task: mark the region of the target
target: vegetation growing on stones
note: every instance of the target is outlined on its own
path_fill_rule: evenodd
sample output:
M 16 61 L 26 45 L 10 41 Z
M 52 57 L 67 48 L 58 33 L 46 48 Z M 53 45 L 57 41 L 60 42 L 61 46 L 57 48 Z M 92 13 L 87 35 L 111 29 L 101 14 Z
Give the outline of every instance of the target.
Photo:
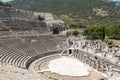
M 74 30 L 72 34 L 75 36 L 79 35 L 79 31 L 78 30 Z
M 56 24 L 54 24 L 53 27 L 53 34 L 59 34 L 59 26 Z
M 12 7 L 11 3 L 7 2 L 4 2 L 0 1 L 0 5 L 3 6 L 5 6 Z

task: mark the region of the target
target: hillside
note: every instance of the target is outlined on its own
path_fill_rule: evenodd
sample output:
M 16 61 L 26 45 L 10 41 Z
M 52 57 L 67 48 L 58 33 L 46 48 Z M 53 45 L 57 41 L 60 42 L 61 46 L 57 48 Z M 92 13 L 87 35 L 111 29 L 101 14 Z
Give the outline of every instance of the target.
M 85 24 L 94 24 L 98 23 L 99 24 L 103 23 L 107 24 L 106 23 L 110 24 L 119 23 L 120 21 L 120 7 L 118 3 L 117 6 L 115 2 L 111 2 L 107 0 L 13 0 L 12 4 L 17 8 L 19 8 L 27 10 L 36 11 L 45 12 L 49 12 L 53 13 L 58 16 L 62 15 L 66 15 L 73 19 L 78 19 L 79 21 L 83 20 L 82 22 Z

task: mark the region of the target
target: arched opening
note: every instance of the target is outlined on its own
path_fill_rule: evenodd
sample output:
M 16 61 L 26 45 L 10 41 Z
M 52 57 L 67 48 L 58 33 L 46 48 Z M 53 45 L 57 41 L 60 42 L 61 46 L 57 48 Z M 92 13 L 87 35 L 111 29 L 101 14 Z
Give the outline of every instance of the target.
M 69 50 L 69 54 L 72 54 L 72 50 L 70 48 Z

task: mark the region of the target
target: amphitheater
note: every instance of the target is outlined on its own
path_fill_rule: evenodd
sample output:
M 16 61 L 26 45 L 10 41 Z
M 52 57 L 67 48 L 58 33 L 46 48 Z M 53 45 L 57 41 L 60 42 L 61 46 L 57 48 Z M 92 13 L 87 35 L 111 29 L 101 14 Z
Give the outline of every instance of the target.
M 45 21 L 38 20 L 40 19 L 34 15 L 34 12 L 27 11 L 16 9 L 12 7 L 6 7 L 0 6 L 0 32 L 1 30 L 0 37 L 0 80 L 107 80 L 109 76 L 107 75 L 111 75 L 111 69 L 114 73 L 119 75 L 120 69 L 119 70 L 119 65 L 103 57 L 101 57 L 89 51 L 83 51 L 85 50 L 80 48 L 87 46 L 85 45 L 80 45 L 76 47 L 74 47 L 78 44 L 74 44 L 70 45 L 68 40 L 66 36 L 60 35 L 53 35 L 49 26 L 48 24 L 47 26 Z

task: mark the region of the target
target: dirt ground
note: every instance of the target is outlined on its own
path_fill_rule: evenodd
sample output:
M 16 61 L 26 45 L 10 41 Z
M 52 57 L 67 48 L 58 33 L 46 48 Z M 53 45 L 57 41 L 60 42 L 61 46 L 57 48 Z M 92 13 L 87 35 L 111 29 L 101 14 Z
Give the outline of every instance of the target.
M 102 78 L 106 78 L 102 75 L 103 74 L 97 71 L 92 68 L 90 68 L 89 73 L 90 71 L 90 75 L 88 76 L 82 76 L 84 77 L 75 76 L 77 77 L 73 76 L 66 76 L 60 75 L 56 73 L 52 73 L 49 71 L 43 71 L 48 69 L 48 65 L 50 61 L 54 59 L 55 58 L 50 58 L 52 59 L 48 59 L 46 60 L 45 58 L 39 66 L 39 70 L 42 71 L 43 70 L 42 74 L 41 72 L 38 72 L 38 74 L 40 74 L 44 75 L 51 80 L 100 80 Z

